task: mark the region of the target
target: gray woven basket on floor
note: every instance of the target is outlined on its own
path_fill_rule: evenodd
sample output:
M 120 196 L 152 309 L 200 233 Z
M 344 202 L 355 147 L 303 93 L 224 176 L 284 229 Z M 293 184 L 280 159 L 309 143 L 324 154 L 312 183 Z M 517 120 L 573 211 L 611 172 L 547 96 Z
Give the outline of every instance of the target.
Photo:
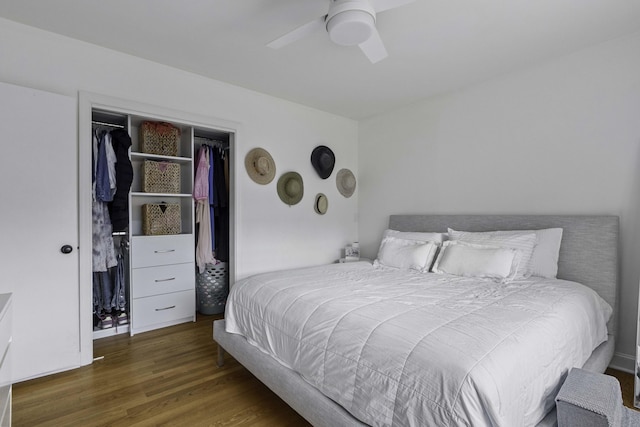
M 207 264 L 203 273 L 197 273 L 196 284 L 196 307 L 198 312 L 205 315 L 219 314 L 224 312 L 226 301 L 228 294 L 228 265 L 225 261 L 217 264 Z

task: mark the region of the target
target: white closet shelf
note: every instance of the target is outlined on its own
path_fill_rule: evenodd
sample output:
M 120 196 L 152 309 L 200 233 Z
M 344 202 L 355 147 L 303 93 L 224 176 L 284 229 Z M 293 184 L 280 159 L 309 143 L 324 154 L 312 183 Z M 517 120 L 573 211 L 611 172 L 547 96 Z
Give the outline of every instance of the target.
M 132 152 L 130 154 L 131 160 L 148 160 L 165 161 L 169 161 L 177 163 L 186 164 L 192 163 L 192 158 L 182 157 L 170 156 L 150 154 L 148 153 Z
M 187 197 L 192 197 L 192 193 L 159 193 L 139 192 L 132 192 L 130 193 L 132 197 L 178 197 L 183 198 Z

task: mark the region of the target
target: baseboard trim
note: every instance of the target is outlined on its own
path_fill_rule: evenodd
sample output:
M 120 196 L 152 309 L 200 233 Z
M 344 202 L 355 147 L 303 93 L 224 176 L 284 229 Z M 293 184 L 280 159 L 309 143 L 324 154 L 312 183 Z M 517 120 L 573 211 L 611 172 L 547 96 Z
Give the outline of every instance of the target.
M 614 369 L 633 374 L 635 374 L 635 356 L 630 355 L 616 352 L 613 357 L 609 367 Z

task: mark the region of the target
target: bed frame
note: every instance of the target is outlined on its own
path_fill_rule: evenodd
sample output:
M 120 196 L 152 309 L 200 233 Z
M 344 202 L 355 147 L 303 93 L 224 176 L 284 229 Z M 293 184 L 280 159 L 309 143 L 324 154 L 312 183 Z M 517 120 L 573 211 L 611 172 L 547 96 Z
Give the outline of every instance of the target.
M 391 215 L 388 228 L 403 231 L 418 231 L 447 232 L 447 227 L 467 231 L 515 230 L 552 228 L 559 227 L 564 229 L 558 267 L 558 278 L 579 282 L 593 289 L 614 308 L 614 313 L 608 324 L 609 339 L 595 350 L 583 368 L 595 372 L 604 372 L 613 357 L 615 342 L 617 316 L 618 258 L 618 242 L 619 218 L 615 216 L 524 215 Z M 218 345 L 218 366 L 222 366 L 225 350 L 314 426 L 365 426 L 339 405 L 325 396 L 301 378 L 298 374 L 282 365 L 270 356 L 250 344 L 240 335 L 226 333 L 224 319 L 215 321 L 213 335 Z M 544 427 L 556 425 L 556 415 L 554 410 L 537 426 Z

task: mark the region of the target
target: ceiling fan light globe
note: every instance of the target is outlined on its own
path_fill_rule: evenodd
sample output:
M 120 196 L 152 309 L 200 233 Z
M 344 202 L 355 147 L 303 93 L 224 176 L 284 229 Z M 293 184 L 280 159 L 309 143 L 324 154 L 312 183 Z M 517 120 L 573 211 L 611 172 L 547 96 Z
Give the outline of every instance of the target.
M 362 43 L 370 38 L 375 28 L 375 17 L 365 11 L 359 10 L 348 10 L 335 15 L 327 23 L 327 30 L 332 41 L 337 44 L 345 46 L 352 46 Z

